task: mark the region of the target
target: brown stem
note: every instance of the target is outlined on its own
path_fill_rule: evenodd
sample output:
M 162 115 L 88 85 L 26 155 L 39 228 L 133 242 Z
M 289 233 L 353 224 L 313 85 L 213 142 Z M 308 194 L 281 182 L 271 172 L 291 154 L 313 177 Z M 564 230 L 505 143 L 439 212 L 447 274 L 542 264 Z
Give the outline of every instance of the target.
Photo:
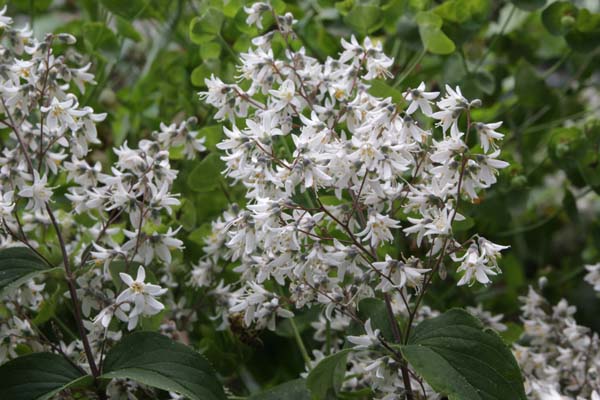
M 398 344 L 402 344 L 402 336 L 397 322 L 394 315 L 389 296 L 386 292 L 384 296 L 388 318 L 390 324 L 392 328 L 393 334 L 395 339 Z M 409 373 L 408 366 L 405 359 L 401 359 L 401 371 L 404 385 L 406 393 L 406 400 L 414 400 Z
M 46 203 L 46 209 L 50 217 L 53 226 L 56 232 L 59 242 L 63 259 L 69 292 L 73 303 L 76 322 L 80 336 L 81 337 L 84 349 L 92 374 L 95 378 L 99 376 L 99 371 L 95 362 L 89 341 L 83 325 L 83 321 L 81 313 L 81 306 L 77 294 L 74 277 L 72 272 L 68 255 L 63 237 L 55 217 L 50 206 Z

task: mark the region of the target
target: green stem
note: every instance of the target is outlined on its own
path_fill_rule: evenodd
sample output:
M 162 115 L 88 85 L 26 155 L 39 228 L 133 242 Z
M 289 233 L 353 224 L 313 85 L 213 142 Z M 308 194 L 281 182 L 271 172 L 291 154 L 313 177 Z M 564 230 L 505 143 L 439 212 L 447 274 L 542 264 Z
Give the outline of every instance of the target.
M 302 356 L 307 367 L 310 369 L 310 362 L 311 360 L 306 348 L 301 337 L 294 320 L 292 317 L 290 320 L 295 339 L 300 350 Z
M 394 83 L 393 87 L 396 88 L 405 80 L 419 63 L 423 58 L 427 52 L 424 48 L 420 53 L 416 54 L 409 65 L 402 74 L 398 80 Z

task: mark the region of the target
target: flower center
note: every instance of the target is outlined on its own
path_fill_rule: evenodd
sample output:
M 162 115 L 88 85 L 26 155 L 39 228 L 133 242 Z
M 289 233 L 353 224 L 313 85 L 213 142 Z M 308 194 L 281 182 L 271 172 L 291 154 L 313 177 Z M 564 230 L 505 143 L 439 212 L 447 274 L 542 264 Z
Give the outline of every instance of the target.
M 140 282 L 133 282 L 131 286 L 132 291 L 137 294 L 142 293 L 143 293 L 144 289 L 144 284 Z

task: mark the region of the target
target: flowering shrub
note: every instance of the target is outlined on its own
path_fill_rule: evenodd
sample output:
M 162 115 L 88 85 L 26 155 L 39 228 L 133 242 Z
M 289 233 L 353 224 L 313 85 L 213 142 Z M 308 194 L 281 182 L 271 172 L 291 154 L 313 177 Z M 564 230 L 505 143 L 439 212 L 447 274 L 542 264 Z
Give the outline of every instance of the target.
M 4 7 L 0 14 L 0 277 L 0 399 L 238 399 L 245 390 L 221 368 L 207 337 L 260 349 L 270 332 L 293 339 L 303 360 L 296 379 L 261 393 L 246 365 L 235 365 L 251 399 L 578 399 L 599 399 L 598 335 L 575 321 L 576 308 L 563 299 L 554 307 L 543 295 L 547 280 L 521 298 L 521 328 L 483 307 L 451 308 L 446 304 L 468 305 L 464 298 L 491 296 L 490 284 L 501 282 L 509 240 L 498 244 L 486 239 L 489 207 L 511 190 L 494 188 L 502 169 L 514 187 L 525 178 L 517 161 L 527 157 L 501 154 L 503 136 L 520 137 L 511 115 L 506 132 L 485 106 L 491 92 L 484 87 L 482 100 L 465 95 L 473 89 L 426 80 L 404 83 L 421 58 L 399 73 L 396 46 L 388 53 L 381 37 L 365 35 L 375 30 L 372 5 L 335 4 L 344 19 L 364 40 L 349 34 L 340 40 L 340 51 L 325 52 L 302 36 L 314 28 L 304 14 L 285 12 L 285 4 L 275 1 L 242 5 L 236 2 L 208 10 L 190 22 L 190 40 L 202 46 L 202 59 L 215 58 L 228 43 L 220 29 L 234 21 L 242 31 L 260 33 L 236 42 L 228 57 L 240 63 L 235 69 L 224 66 L 218 74 L 205 74 L 208 62 L 192 72 L 192 83 L 202 81 L 200 121 L 181 112 L 152 132 L 137 131 L 123 142 L 104 131 L 108 119 L 130 120 L 113 111 L 110 91 L 93 92 L 107 80 L 78 50 L 83 49 L 72 34 L 46 34 L 41 41 L 27 28 L 15 28 Z M 576 127 L 555 132 L 548 144 L 549 158 L 562 166 L 577 188 L 565 186 L 574 203 L 596 189 L 590 152 Z M 415 17 L 425 51 L 441 55 L 454 51 L 456 38 L 441 31 L 441 21 L 460 19 L 458 2 L 450 1 Z M 596 28 L 593 18 L 578 32 L 585 10 L 558 1 L 543 11 L 544 24 L 576 49 Z M 126 7 L 111 1 L 100 2 L 116 19 L 84 28 L 109 43 L 113 29 L 135 41 L 138 27 L 126 21 L 146 12 L 135 1 Z M 474 68 L 462 57 L 467 75 L 481 87 L 489 77 L 478 69 L 488 52 Z M 221 216 L 195 229 L 196 213 L 205 208 L 216 208 Z M 214 207 L 202 186 L 219 188 L 229 205 Z M 596 290 L 600 289 L 599 265 L 589 265 L 584 280 Z M 186 8 L 178 1 L 176 15 L 165 34 L 167 41 Z M 525 107 L 524 77 L 517 77 L 516 90 Z M 98 113 L 89 105 L 97 96 L 108 113 Z M 593 123 L 582 128 L 591 142 L 597 139 Z M 461 301 L 437 301 L 437 295 L 451 292 Z M 473 18 L 484 11 L 472 5 L 464 9 Z M 563 19 L 572 15 L 574 28 L 566 28 Z M 514 5 L 500 31 L 504 31 L 515 10 Z M 208 356 L 214 367 L 193 346 Z

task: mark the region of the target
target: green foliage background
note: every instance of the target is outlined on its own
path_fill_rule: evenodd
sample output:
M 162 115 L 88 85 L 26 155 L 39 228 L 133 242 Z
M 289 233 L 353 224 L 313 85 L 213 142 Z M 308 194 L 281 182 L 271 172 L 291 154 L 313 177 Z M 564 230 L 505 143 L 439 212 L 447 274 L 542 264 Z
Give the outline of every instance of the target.
M 292 11 L 298 20 L 296 48 L 303 43 L 311 56 L 323 59 L 340 51 L 339 38 L 369 35 L 383 42 L 386 53 L 395 58 L 392 81 L 373 81 L 372 93 L 402 102 L 402 91 L 425 81 L 429 87 L 442 88 L 444 84 L 459 85 L 467 97 L 482 99 L 483 107 L 476 111 L 475 119 L 483 121 L 505 121 L 501 131 L 506 134 L 502 157 L 512 165 L 501 173 L 499 183 L 483 195 L 477 207 L 467 208 L 467 221 L 460 226 L 465 238 L 476 231 L 495 242 L 512 246 L 500 263 L 504 272 L 490 288 L 457 289 L 451 272 L 447 284 L 436 285 L 426 298 L 427 305 L 439 309 L 483 303 L 486 309 L 505 314 L 514 324 L 505 339 L 518 337 L 518 297 L 543 276 L 548 280 L 543 292 L 554 301 L 563 296 L 578 307 L 577 321 L 600 332 L 600 302 L 583 279 L 585 264 L 599 261 L 600 232 L 600 89 L 600 5 L 597 1 L 493 0 L 343 0 L 272 1 L 278 12 Z M 231 202 L 243 202 L 242 193 L 219 176 L 221 163 L 214 149 L 222 131 L 212 117 L 215 111 L 199 102 L 197 93 L 210 73 L 233 82 L 238 52 L 246 50 L 257 29 L 246 24 L 242 0 L 79 0 L 8 0 L 9 13 L 20 23 L 30 23 L 38 36 L 49 31 L 70 33 L 78 37 L 77 48 L 92 65 L 99 83 L 82 97 L 83 104 L 110 115 L 100 126 L 103 147 L 94 156 L 108 162 L 113 156 L 109 149 L 126 141 L 133 143 L 149 135 L 160 123 L 198 116 L 200 133 L 207 136 L 208 153 L 202 160 L 178 160 L 180 171 L 175 190 L 182 193 L 183 204 L 175 216 L 183 228 L 186 251 L 175 263 L 182 270 L 202 254 L 202 240 L 209 231 L 210 223 Z M 217 332 L 211 318 L 211 305 L 204 295 L 183 287 L 177 289 L 196 305 L 200 320 L 189 336 L 190 342 L 200 348 L 232 389 L 242 392 L 294 379 L 303 369 L 302 357 L 293 348 L 292 327 L 284 321 L 275 333 Z M 315 312 L 297 316 L 296 323 L 308 344 L 311 339 L 308 329 Z M 282 43 L 274 42 L 275 51 L 283 51 Z M 58 313 L 62 310 L 47 309 L 46 314 Z M 265 18 L 265 30 L 271 25 Z

